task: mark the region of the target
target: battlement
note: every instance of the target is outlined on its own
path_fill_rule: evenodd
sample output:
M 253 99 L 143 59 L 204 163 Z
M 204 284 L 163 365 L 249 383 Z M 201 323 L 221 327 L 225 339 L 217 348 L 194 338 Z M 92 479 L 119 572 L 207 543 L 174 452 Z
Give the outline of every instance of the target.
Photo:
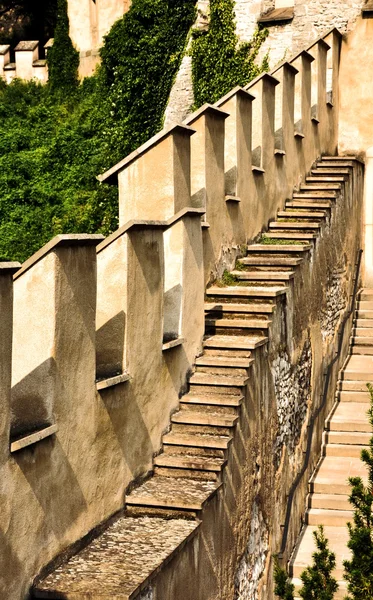
M 15 61 L 11 63 L 11 50 L 10 45 L 0 45 L 0 78 L 3 78 L 8 83 L 17 78 L 24 80 L 36 80 L 42 83 L 46 83 L 48 79 L 48 69 L 46 59 L 40 59 L 39 45 L 39 41 L 22 41 L 14 48 Z M 48 51 L 53 43 L 52 38 L 44 46 L 46 56 Z

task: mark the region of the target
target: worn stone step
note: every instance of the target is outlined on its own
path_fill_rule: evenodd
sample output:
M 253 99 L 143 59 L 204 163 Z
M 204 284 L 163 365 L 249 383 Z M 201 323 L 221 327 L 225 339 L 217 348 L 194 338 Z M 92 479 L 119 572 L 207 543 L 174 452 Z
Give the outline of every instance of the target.
M 351 379 L 347 380 L 342 380 L 338 382 L 339 390 L 342 391 L 346 391 L 353 392 L 351 391 L 362 392 L 366 392 L 367 394 L 367 389 L 366 382 L 365 382 L 361 380 L 354 380 Z
M 321 509 L 311 508 L 306 511 L 305 519 L 306 525 L 319 525 L 339 527 L 347 524 L 347 522 L 353 522 L 353 510 L 339 510 Z
M 208 348 L 231 349 L 253 350 L 261 346 L 266 344 L 268 341 L 268 337 L 264 336 L 233 336 L 213 335 L 211 336 L 206 336 L 203 343 L 204 347 Z
M 122 516 L 108 527 L 103 533 L 94 539 L 81 551 L 56 569 L 51 574 L 35 583 L 32 589 L 32 598 L 75 598 L 98 598 L 103 592 L 106 598 L 119 598 L 123 600 L 129 600 L 138 596 L 157 571 L 179 553 L 188 541 L 197 534 L 200 525 L 196 520 L 176 518 L 172 519 L 143 516 L 136 517 Z
M 162 441 L 164 445 L 173 446 L 182 446 L 198 448 L 206 448 L 222 450 L 226 450 L 231 442 L 232 438 L 231 436 L 214 435 L 204 434 L 186 434 L 171 432 L 164 436 Z
M 321 223 L 316 222 L 288 221 L 283 220 L 281 221 L 274 221 L 269 223 L 269 228 L 272 229 L 313 229 L 317 230 L 321 228 Z
M 362 449 L 367 446 L 356 445 L 350 444 L 339 444 L 329 443 L 324 446 L 323 456 L 343 457 L 360 458 Z
M 362 329 L 362 333 L 369 332 L 371 336 L 372 334 L 373 336 L 373 310 L 372 312 L 372 318 L 364 317 L 355 319 L 355 323 L 354 324 L 356 329 L 354 331 L 358 333 Z
M 199 455 L 175 454 L 174 455 L 162 453 L 154 459 L 154 465 L 160 467 L 165 467 L 178 469 L 182 470 L 186 469 L 191 470 L 211 471 L 219 474 L 223 467 L 227 463 L 226 459 L 222 459 Z
M 362 311 L 373 311 L 373 300 L 361 300 L 357 302 L 357 307 L 359 312 Z
M 194 373 L 189 381 L 190 385 L 195 385 L 232 387 L 244 387 L 247 383 L 250 377 L 231 377 L 210 375 L 205 373 Z
M 364 288 L 360 293 L 359 296 L 359 300 L 362 301 L 368 301 L 372 302 L 373 300 L 373 290 L 368 288 Z
M 197 405 L 221 406 L 238 407 L 241 405 L 243 399 L 243 395 L 230 395 L 208 394 L 204 395 L 196 394 L 187 394 L 181 398 L 180 405 L 184 404 Z
M 360 458 L 348 457 L 339 457 L 337 461 L 334 456 L 327 456 L 323 458 L 317 471 L 310 480 L 309 487 L 309 492 L 314 493 L 339 494 L 351 494 L 351 488 L 348 481 L 348 477 L 361 477 L 366 485 L 368 473 L 367 468 Z
M 278 254 L 276 253 L 285 254 L 290 254 L 307 252 L 311 249 L 311 245 L 306 243 L 302 243 L 298 244 L 254 244 L 247 247 L 247 254 L 258 254 L 263 252 L 273 254 Z M 240 260 L 244 265 L 247 258 L 243 258 Z
M 306 178 L 306 183 L 311 185 L 315 183 L 316 184 L 321 183 L 321 184 L 325 183 L 326 184 L 330 182 L 331 183 L 344 183 L 346 179 L 345 177 L 338 174 L 330 175 L 325 175 L 321 174 L 319 175 L 315 175 L 307 177 Z
M 211 481 L 195 480 L 187 478 L 180 478 L 176 479 L 172 478 L 157 476 L 153 476 L 137 488 L 132 491 L 125 499 L 126 504 L 130 506 L 143 506 L 160 507 L 166 509 L 200 511 L 204 505 L 216 492 L 221 485 Z
M 330 162 L 334 164 L 338 165 L 343 162 L 348 162 L 353 164 L 351 165 L 355 165 L 355 163 L 359 161 L 358 160 L 356 156 L 348 155 L 350 156 L 329 156 L 325 155 L 320 159 L 322 160 L 318 162 L 318 164 L 322 164 L 325 162 Z
M 369 355 L 373 355 L 373 346 L 371 346 L 367 344 L 353 344 L 351 347 L 351 354 L 354 355 L 364 355 L 368 356 Z
M 300 241 L 309 242 L 313 241 L 317 238 L 318 234 L 313 232 L 293 231 L 278 231 L 274 229 L 266 234 L 267 239 L 280 240 L 285 240 Z
M 356 335 L 352 338 L 352 345 L 355 346 L 372 346 L 373 344 L 373 336 L 367 336 L 369 335 L 364 336 Z
M 365 327 L 363 326 L 357 326 L 353 328 L 352 334 L 354 338 L 365 337 L 369 337 L 373 338 L 373 328 L 366 325 Z
M 286 266 L 292 266 L 290 267 L 298 266 L 303 261 L 303 257 L 289 256 L 283 255 L 271 256 L 267 256 L 260 255 L 256 256 L 249 256 L 246 258 L 239 260 L 242 264 L 250 266 L 277 266 L 281 267 Z
M 227 328 L 232 328 L 239 329 L 237 328 L 248 329 L 268 329 L 272 322 L 268 320 L 264 319 L 218 319 L 206 318 L 205 323 L 206 327 Z
M 329 446 L 334 444 L 353 445 L 358 445 L 361 447 L 369 445 L 370 439 L 373 435 L 372 432 L 360 432 L 352 431 L 348 432 L 342 431 L 330 431 L 325 433 L 325 439 Z
M 307 505 L 309 508 L 318 509 L 336 510 L 349 511 L 351 510 L 351 505 L 349 501 L 349 495 L 337 494 L 309 494 L 307 501 Z
M 340 402 L 346 402 L 370 403 L 370 397 L 369 393 L 367 389 L 361 391 L 355 390 L 342 390 L 337 393 L 337 396 Z
M 305 526 L 301 533 L 300 537 L 290 563 L 289 567 L 290 575 L 298 579 L 305 568 L 312 564 L 312 555 L 316 550 L 313 532 L 317 530 L 317 526 Z M 329 549 L 336 554 L 336 567 L 333 572 L 333 576 L 342 581 L 344 572 L 343 561 L 351 558 L 351 552 L 346 545 L 349 538 L 347 527 L 345 525 L 340 527 L 328 526 L 324 526 L 324 533 L 329 542 Z
M 276 298 L 281 295 L 286 293 L 287 288 L 283 287 L 275 286 L 270 287 L 252 286 L 247 287 L 243 286 L 232 286 L 228 287 L 211 287 L 206 292 L 207 296 L 217 297 L 218 296 L 228 297 L 265 298 Z
M 245 313 L 250 314 L 254 313 L 265 314 L 270 314 L 274 312 L 275 306 L 274 304 L 267 304 L 263 303 L 259 304 L 249 303 L 245 303 L 239 304 L 235 303 L 213 302 L 205 303 L 205 312 L 208 313 L 214 312 L 229 313 Z
M 335 201 L 337 197 L 337 193 L 335 191 L 319 190 L 312 187 L 302 191 L 297 192 L 293 192 L 293 201 L 298 199 L 303 200 L 309 199 L 320 200 L 326 200 Z
M 318 218 L 322 219 L 326 217 L 326 212 L 320 211 L 307 211 L 286 210 L 284 211 L 280 211 L 276 214 L 278 218 L 297 218 L 313 219 Z
M 321 209 L 331 209 L 332 205 L 332 201 L 328 200 L 323 201 L 299 200 L 293 200 L 287 201 L 285 205 L 287 209 L 295 209 L 299 208 L 306 209 L 310 211 L 317 211 Z
M 220 482 L 222 478 L 222 472 L 218 472 L 202 470 L 190 469 L 180 469 L 176 467 L 170 467 L 154 466 L 153 472 L 155 476 L 159 477 L 160 476 L 170 478 L 178 478 L 182 477 L 185 478 L 198 480 Z M 148 514 L 151 511 L 163 510 L 161 509 L 153 508 L 149 508 L 145 511 L 143 507 L 142 511 Z M 133 507 L 127 507 L 127 512 L 130 511 L 134 512 L 135 508 Z M 188 514 L 196 514 L 191 512 Z M 170 509 L 167 510 L 170 512 Z
M 350 357 L 341 376 L 341 379 L 346 380 L 363 381 L 366 383 L 370 382 L 373 375 L 373 356 L 350 356 Z
M 317 176 L 321 175 L 324 176 L 329 176 L 331 177 L 343 175 L 349 176 L 350 174 L 350 169 L 347 167 L 331 167 L 325 166 L 321 165 L 317 166 L 317 168 L 311 170 L 311 174 Z
M 237 270 L 230 273 L 241 280 L 260 281 L 289 281 L 294 278 L 295 272 L 293 271 L 241 271 Z
M 339 402 L 333 414 L 326 420 L 326 429 L 330 431 L 361 432 L 371 432 L 371 428 L 367 414 L 368 407 L 367 403 L 349 402 Z
M 210 425 L 216 427 L 234 427 L 238 420 L 238 416 L 234 415 L 209 412 L 206 410 L 199 412 L 181 410 L 171 416 L 171 422 L 174 423 L 196 425 Z
M 301 184 L 300 187 L 300 191 L 305 191 L 305 192 L 314 190 L 323 192 L 326 191 L 340 191 L 341 187 L 341 183 L 318 183 L 310 184 L 312 183 L 308 183 L 306 184 Z

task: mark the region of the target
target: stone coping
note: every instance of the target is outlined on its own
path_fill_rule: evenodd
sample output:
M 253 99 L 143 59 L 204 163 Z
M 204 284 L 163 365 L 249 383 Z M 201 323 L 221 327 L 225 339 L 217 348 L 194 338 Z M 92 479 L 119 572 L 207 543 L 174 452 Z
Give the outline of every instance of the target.
M 4 68 L 5 71 L 16 70 L 16 63 L 9 63 L 5 65 Z
M 244 87 L 245 91 L 250 90 L 250 88 L 255 86 L 257 84 L 262 80 L 266 80 L 273 84 L 275 86 L 277 86 L 280 82 L 279 80 L 269 73 L 262 73 L 251 81 L 251 82 Z
M 50 38 L 44 46 L 45 49 L 47 49 L 53 46 L 54 42 L 54 38 Z
M 101 391 L 108 388 L 113 387 L 119 384 L 124 383 L 131 380 L 131 376 L 127 373 L 122 373 L 122 374 L 111 377 L 106 379 L 100 380 L 96 382 L 96 387 L 97 391 Z
M 10 49 L 10 45 L 4 44 L 5 45 L 0 45 L 0 55 L 5 55 Z
M 47 60 L 45 59 L 39 59 L 34 61 L 33 62 L 33 67 L 39 68 L 40 67 L 45 67 L 47 63 Z
M 236 95 L 241 96 L 251 101 L 255 99 L 255 97 L 242 87 L 238 86 L 236 86 L 214 104 L 214 106 L 219 107 L 224 104 L 228 101 L 234 96 Z
M 185 341 L 186 340 L 182 337 L 178 337 L 178 338 L 171 340 L 162 344 L 162 351 L 166 351 L 179 346 L 183 345 L 183 344 Z
M 22 264 L 22 266 L 14 276 L 14 281 L 23 274 L 49 253 L 59 247 L 88 246 L 96 246 L 105 239 L 103 235 L 99 234 L 61 234 L 56 236 Z
M 269 23 L 276 22 L 291 21 L 294 17 L 294 6 L 285 7 L 281 8 L 273 9 L 268 12 L 264 15 L 263 15 L 258 19 L 258 23 L 264 23 L 268 24 Z
M 3 275 L 13 274 L 17 272 L 21 267 L 21 264 L 18 262 L 0 262 L 0 276 Z
M 15 52 L 22 51 L 33 51 L 38 47 L 39 43 L 39 41 L 20 41 L 16 47 L 15 48 Z
M 206 211 L 202 208 L 192 208 L 188 207 L 183 209 L 177 213 L 167 221 L 145 220 L 130 220 L 98 245 L 97 249 L 97 253 L 99 253 L 124 234 L 132 230 L 151 229 L 155 229 L 157 228 L 165 230 L 175 224 L 186 216 L 204 215 Z
M 272 72 L 273 74 L 276 73 L 283 68 L 284 69 L 286 69 L 291 72 L 295 75 L 298 73 L 299 73 L 299 69 L 298 69 L 288 61 L 284 61 L 278 65 Z
M 36 443 L 54 434 L 58 431 L 58 427 L 56 423 L 52 425 L 44 428 L 31 434 L 26 435 L 19 439 L 11 443 L 10 448 L 10 452 L 13 453 Z
M 206 103 L 197 110 L 187 117 L 183 122 L 186 125 L 191 125 L 201 117 L 210 114 L 216 117 L 224 120 L 230 116 L 228 113 L 215 106 Z
M 154 147 L 169 136 L 178 133 L 190 136 L 196 132 L 193 129 L 185 125 L 177 124 L 164 129 L 151 138 L 137 149 L 107 171 L 97 177 L 99 181 L 113 184 L 117 182 L 117 174 L 128 166 L 138 158 Z

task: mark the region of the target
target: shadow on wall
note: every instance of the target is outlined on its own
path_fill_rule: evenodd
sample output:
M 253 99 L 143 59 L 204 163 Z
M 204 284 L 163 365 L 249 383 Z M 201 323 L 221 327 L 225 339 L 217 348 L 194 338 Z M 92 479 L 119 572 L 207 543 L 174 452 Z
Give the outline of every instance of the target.
M 126 316 L 124 311 L 121 311 L 113 317 L 97 330 L 96 335 L 96 374 L 98 379 L 112 377 L 118 374 L 121 374 L 125 363 L 125 358 L 124 354 L 125 348 L 125 338 Z

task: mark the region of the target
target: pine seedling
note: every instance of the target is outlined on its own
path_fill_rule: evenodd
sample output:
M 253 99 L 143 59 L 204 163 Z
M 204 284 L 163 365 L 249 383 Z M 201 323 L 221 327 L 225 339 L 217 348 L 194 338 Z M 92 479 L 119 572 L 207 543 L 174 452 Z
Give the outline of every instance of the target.
M 300 597 L 304 600 L 333 600 L 334 595 L 338 588 L 337 580 L 331 576 L 336 564 L 335 555 L 328 547 L 328 540 L 325 538 L 323 526 L 319 526 L 317 530 L 313 532 L 317 549 L 313 554 L 313 564 L 306 569 L 301 575 L 303 586 L 299 593 Z
M 280 600 L 294 600 L 294 586 L 291 582 L 285 569 L 281 568 L 277 557 L 276 556 L 274 567 L 274 576 L 275 586 L 274 593 L 278 596 Z
M 344 577 L 348 583 L 348 595 L 346 600 L 373 600 L 373 520 L 372 516 L 373 496 L 373 435 L 369 444 L 369 449 L 362 450 L 361 459 L 368 469 L 368 482 L 366 486 L 360 477 L 352 477 L 348 479 L 352 488 L 349 500 L 353 507 L 354 514 L 353 523 L 348 523 L 349 537 L 348 546 L 352 553 L 351 559 L 344 561 L 345 572 Z M 366 384 L 370 395 L 369 421 L 373 432 L 373 388 L 372 384 Z

